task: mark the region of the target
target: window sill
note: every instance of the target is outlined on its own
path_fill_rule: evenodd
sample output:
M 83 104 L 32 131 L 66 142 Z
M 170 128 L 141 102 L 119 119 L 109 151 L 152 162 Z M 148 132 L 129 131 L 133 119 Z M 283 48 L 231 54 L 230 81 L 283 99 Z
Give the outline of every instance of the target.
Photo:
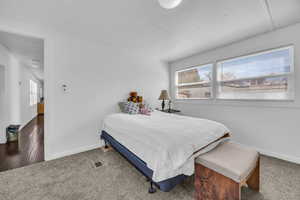
M 173 101 L 176 104 L 180 104 L 201 105 L 221 106 L 240 107 L 256 107 L 277 108 L 283 108 L 292 109 L 297 108 L 295 109 L 300 109 L 300 104 L 294 100 L 255 100 L 251 99 L 247 100 L 227 99 L 177 99 Z
M 187 99 L 181 98 L 183 99 L 176 98 L 175 101 L 184 101 L 197 100 L 210 100 L 211 101 L 215 99 L 212 98 L 185 98 Z

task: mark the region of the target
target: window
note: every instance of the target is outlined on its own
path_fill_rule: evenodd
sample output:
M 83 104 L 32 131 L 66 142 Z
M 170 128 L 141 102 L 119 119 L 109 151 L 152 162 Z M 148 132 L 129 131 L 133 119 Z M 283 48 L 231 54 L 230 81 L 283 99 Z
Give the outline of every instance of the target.
M 293 85 L 292 81 L 293 67 L 293 47 L 287 47 L 279 49 L 233 59 L 227 60 L 217 63 L 217 98 L 224 99 L 239 99 L 272 100 L 286 100 L 293 99 Z
M 217 62 L 212 64 L 202 65 L 175 72 L 175 90 L 176 99 L 217 99 L 240 100 L 294 100 L 294 63 L 293 59 L 294 55 L 294 46 L 289 46 L 287 47 L 279 48 L 245 56 L 238 57 Z
M 207 99 L 212 97 L 212 89 L 211 85 L 212 81 L 212 74 L 213 64 L 209 64 L 205 65 L 199 66 L 176 72 L 176 90 L 177 88 L 176 97 L 178 99 Z
M 38 94 L 38 88 L 37 83 L 31 80 L 30 81 L 30 106 L 36 105 L 37 104 Z

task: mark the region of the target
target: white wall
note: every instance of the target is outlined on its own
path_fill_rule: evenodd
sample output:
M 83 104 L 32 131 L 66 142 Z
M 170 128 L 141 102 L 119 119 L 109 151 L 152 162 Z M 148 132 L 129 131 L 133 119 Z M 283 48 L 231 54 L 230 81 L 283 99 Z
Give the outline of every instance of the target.
M 223 123 L 231 129 L 234 140 L 243 144 L 256 148 L 266 154 L 295 162 L 300 163 L 300 148 L 299 144 L 300 138 L 299 130 L 300 108 L 300 89 L 299 85 L 300 73 L 300 58 L 299 54 L 300 48 L 300 24 L 289 27 L 265 34 L 224 47 L 202 53 L 177 61 L 170 63 L 170 82 L 173 99 L 174 97 L 174 75 L 176 70 L 188 67 L 211 62 L 218 60 L 237 56 L 278 47 L 291 44 L 295 44 L 295 71 L 296 81 L 295 86 L 296 94 L 296 98 L 294 102 L 262 102 L 248 101 L 244 102 L 234 101 L 217 101 L 199 100 L 177 101 L 175 106 L 183 111 L 184 114 L 194 116 L 215 120 Z
M 95 43 L 83 41 L 78 38 L 74 38 L 58 34 L 56 37 L 50 36 L 46 39 L 45 46 L 45 101 L 46 105 L 45 109 L 46 133 L 45 137 L 46 153 L 46 159 L 50 159 L 59 157 L 98 147 L 100 146 L 99 134 L 102 127 L 102 120 L 107 114 L 118 111 L 117 102 L 123 99 L 127 98 L 129 92 L 135 90 L 147 100 L 155 106 L 158 102 L 158 98 L 161 89 L 165 89 L 169 87 L 168 82 L 168 70 L 167 66 L 158 61 L 130 54 L 130 52 L 120 52 L 119 49 Z M 62 90 L 62 84 L 68 85 L 68 92 L 64 93 Z
M 26 66 L 22 66 L 20 78 L 21 84 L 20 94 L 21 98 L 20 104 L 21 108 L 21 114 L 20 112 L 21 118 L 21 125 L 24 126 L 29 122 L 35 117 L 37 116 L 37 105 L 30 105 L 30 80 L 34 81 L 38 84 L 38 88 L 41 87 L 41 83 L 40 82 Z M 39 93 L 38 95 L 38 102 L 39 100 Z
M 117 102 L 127 97 L 128 93 L 133 90 L 137 90 L 145 99 L 154 104 L 159 104 L 158 97 L 161 90 L 169 88 L 169 81 L 168 66 L 149 55 L 142 53 L 137 55 L 129 51 L 121 51 L 119 46 L 109 46 L 97 41 L 93 42 L 84 41 L 80 38 L 75 37 L 51 30 L 46 27 L 40 28 L 22 22 L 0 19 L 0 30 L 33 36 L 37 36 L 45 40 L 44 57 L 44 63 L 45 69 L 44 74 L 45 118 L 45 159 L 48 160 L 99 147 L 100 146 L 99 133 L 101 129 L 103 118 L 108 114 L 117 110 Z M 67 84 L 69 89 L 69 93 L 63 93 L 61 88 L 62 84 Z
M 7 48 L 0 44 L 0 63 L 4 68 L 4 75 L 3 73 L 4 80 L 3 95 L 3 107 L 0 118 L 1 119 L 0 126 L 0 143 L 5 143 L 6 141 L 5 135 L 6 127 L 10 124 L 20 124 L 20 88 L 19 84 L 20 72 L 20 64 L 18 60 L 11 54 Z
M 7 113 L 9 118 L 9 124 L 20 124 L 21 122 L 21 116 L 20 91 L 21 69 L 21 65 L 19 60 L 14 56 L 11 54 L 9 54 L 9 64 L 7 68 L 7 75 L 6 73 L 7 81 L 7 100 L 9 112 Z

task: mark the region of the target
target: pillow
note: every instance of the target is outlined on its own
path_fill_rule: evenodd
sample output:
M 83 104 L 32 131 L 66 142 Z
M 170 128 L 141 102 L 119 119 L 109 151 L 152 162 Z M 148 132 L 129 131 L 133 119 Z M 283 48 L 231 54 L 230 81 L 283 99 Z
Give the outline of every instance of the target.
M 146 115 L 150 116 L 151 114 L 151 110 L 150 112 L 147 108 L 141 107 L 140 110 L 140 114 Z
M 128 102 L 119 102 L 118 104 L 121 111 L 121 112 L 126 113 L 125 106 L 125 104 Z
M 144 104 L 144 108 L 146 108 L 149 112 L 153 112 L 154 110 L 150 104 L 146 102 Z
M 125 113 L 132 114 L 139 114 L 139 103 L 130 102 L 126 102 L 124 106 L 124 109 Z

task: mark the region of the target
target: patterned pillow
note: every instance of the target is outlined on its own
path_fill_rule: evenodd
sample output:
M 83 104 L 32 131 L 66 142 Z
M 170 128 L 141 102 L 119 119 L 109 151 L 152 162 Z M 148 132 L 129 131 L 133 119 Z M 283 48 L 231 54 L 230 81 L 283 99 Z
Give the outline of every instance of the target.
M 139 105 L 138 103 L 130 102 L 126 102 L 124 106 L 124 112 L 125 112 L 129 114 L 139 114 Z
M 144 108 L 148 110 L 149 112 L 153 112 L 154 110 L 150 104 L 146 102 L 144 104 Z

